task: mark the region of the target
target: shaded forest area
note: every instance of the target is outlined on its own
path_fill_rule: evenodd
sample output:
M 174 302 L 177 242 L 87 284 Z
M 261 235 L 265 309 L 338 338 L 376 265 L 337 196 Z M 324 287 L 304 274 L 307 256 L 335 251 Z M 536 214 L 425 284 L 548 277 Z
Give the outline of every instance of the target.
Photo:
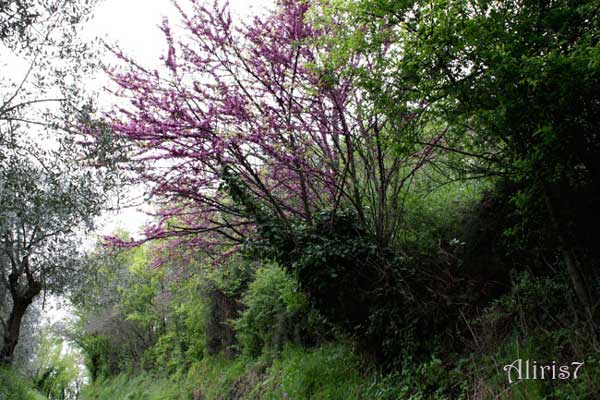
M 235 17 L 227 2 L 175 1 L 179 21 L 162 20 L 166 49 L 158 71 L 141 64 L 114 45 L 103 52 L 81 39 L 78 28 L 93 13 L 94 1 L 11 0 L 0 3 L 0 39 L 7 50 L 28 60 L 29 72 L 0 80 L 0 240 L 2 347 L 0 354 L 0 399 L 489 399 L 595 399 L 600 392 L 598 239 L 595 230 L 600 222 L 600 6 L 599 0 L 530 1 L 444 0 L 279 1 L 272 9 L 245 20 Z M 118 231 L 108 237 L 93 236 L 100 215 L 119 207 L 120 192 L 143 184 L 146 203 L 153 205 L 152 219 L 142 232 Z M 76 317 L 65 325 L 39 326 L 46 294 L 68 300 Z M 113 103 L 107 108 L 83 89 L 86 77 L 100 68 Z

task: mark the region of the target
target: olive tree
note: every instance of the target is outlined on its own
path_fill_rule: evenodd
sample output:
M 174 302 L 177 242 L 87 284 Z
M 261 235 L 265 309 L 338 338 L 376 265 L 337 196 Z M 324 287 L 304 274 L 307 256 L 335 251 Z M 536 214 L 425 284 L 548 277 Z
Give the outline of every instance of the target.
M 44 151 L 30 144 L 12 143 L 12 148 L 4 148 L 0 163 L 0 283 L 9 294 L 11 306 L 9 316 L 2 321 L 4 332 L 4 342 L 0 354 L 0 361 L 4 363 L 10 362 L 19 339 L 20 328 L 25 313 L 36 297 L 43 292 L 60 294 L 77 282 L 79 262 L 81 251 L 81 231 L 93 227 L 93 218 L 101 212 L 106 186 L 102 184 L 103 175 L 83 168 L 74 159 L 75 150 L 62 142 L 55 151 Z
M 82 89 L 82 79 L 93 70 L 96 60 L 94 47 L 80 39 L 81 24 L 89 15 L 96 0 L 0 0 L 0 55 L 10 63 L 1 65 L 0 92 L 0 284 L 4 302 L 0 316 L 3 341 L 0 345 L 0 363 L 11 363 L 18 342 L 24 316 L 36 297 L 43 293 L 61 294 L 77 282 L 80 260 L 82 232 L 92 228 L 94 219 L 100 212 L 112 183 L 107 169 L 90 168 L 92 163 L 77 142 L 77 135 L 93 122 L 93 110 Z

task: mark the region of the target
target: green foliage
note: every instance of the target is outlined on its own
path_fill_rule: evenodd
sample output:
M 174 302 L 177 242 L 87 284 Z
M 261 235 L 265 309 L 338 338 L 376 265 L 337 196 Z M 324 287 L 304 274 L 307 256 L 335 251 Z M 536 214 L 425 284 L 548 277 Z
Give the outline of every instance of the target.
M 84 362 L 92 380 L 102 379 L 118 373 L 122 369 L 120 358 L 120 354 L 123 349 L 115 348 L 107 337 L 95 334 L 86 334 L 78 340 L 78 344 L 85 354 Z
M 339 400 L 360 398 L 361 386 L 363 380 L 359 373 L 359 360 L 348 347 L 341 345 L 327 345 L 320 348 L 308 351 L 298 347 L 286 347 L 280 359 L 275 359 L 262 386 L 257 387 L 248 398 L 256 397 L 263 399 L 279 399 L 288 397 L 294 399 L 324 399 Z
M 286 396 L 299 400 L 307 399 L 344 399 L 365 398 L 359 396 L 366 382 L 359 372 L 359 358 L 345 345 L 328 345 L 324 347 L 308 351 L 296 346 L 286 348 L 270 367 L 263 359 L 253 360 L 242 357 L 232 361 L 221 356 L 211 356 L 193 364 L 182 379 L 176 382 L 143 374 L 135 377 L 120 376 L 107 381 L 99 381 L 82 392 L 82 400 L 136 399 L 161 400 L 198 398 L 213 400 L 228 398 L 253 399 L 280 399 Z
M 256 243 L 255 248 L 265 257 L 271 257 L 296 277 L 302 289 L 307 295 L 312 304 L 326 317 L 343 326 L 355 326 L 367 319 L 369 299 L 367 294 L 370 282 L 381 280 L 380 271 L 373 265 L 378 261 L 378 248 L 365 231 L 357 222 L 357 216 L 350 210 L 334 212 L 324 211 L 315 216 L 316 221 L 315 225 L 301 224 L 296 225 L 292 233 L 288 231 L 275 220 L 271 220 L 266 217 L 259 227 L 266 241 Z
M 536 334 L 529 337 L 521 338 L 516 336 L 508 338 L 491 353 L 474 355 L 462 361 L 461 375 L 463 382 L 469 382 L 465 387 L 468 398 L 480 396 L 510 400 L 534 400 L 539 399 L 560 400 L 564 399 L 577 400 L 592 399 L 598 392 L 598 379 L 600 372 L 597 356 L 591 351 L 586 355 L 581 354 L 561 355 L 560 350 L 539 342 Z M 540 379 L 524 379 L 510 384 L 506 374 L 502 368 L 518 359 L 524 361 L 529 360 L 531 366 L 534 361 L 539 365 L 552 365 L 553 360 L 559 365 L 571 365 L 571 361 L 584 362 L 577 379 L 562 380 Z M 571 331 L 570 334 L 575 335 L 577 331 Z M 517 378 L 517 374 L 513 374 L 513 380 Z
M 481 318 L 476 321 L 474 327 L 483 331 L 507 332 L 507 334 L 527 339 L 528 345 L 541 349 L 547 349 L 549 356 L 569 358 L 576 354 L 585 355 L 589 349 L 589 343 L 595 343 L 595 333 L 585 316 L 580 316 L 576 304 L 576 298 L 567 278 L 567 273 L 562 269 L 553 275 L 536 277 L 526 272 L 516 274 L 511 292 L 494 301 L 485 311 Z M 507 325 L 511 328 L 508 332 L 503 326 Z
M 343 25 L 359 26 L 362 34 L 346 33 L 334 34 L 328 43 L 332 46 L 339 40 L 347 61 L 355 54 L 372 57 L 371 65 L 381 66 L 373 73 L 359 74 L 356 80 L 378 103 L 389 118 L 400 120 L 407 108 L 414 113 L 406 132 L 396 138 L 399 152 L 412 144 L 424 142 L 439 135 L 439 154 L 431 164 L 449 178 L 481 180 L 491 176 L 500 177 L 512 185 L 511 198 L 519 216 L 518 225 L 509 229 L 511 234 L 525 239 L 520 250 L 530 251 L 545 246 L 554 247 L 569 267 L 569 276 L 582 308 L 591 308 L 585 277 L 598 254 L 592 237 L 598 222 L 600 175 L 600 143 L 598 139 L 600 78 L 598 42 L 597 1 L 511 2 L 446 0 L 416 1 L 363 0 L 323 2 L 333 8 L 322 12 Z M 340 55 L 333 51 L 332 62 L 340 59 Z M 356 65 L 348 63 L 346 69 L 351 71 Z
M 88 221 L 101 209 L 95 178 L 69 160 L 56 159 L 56 172 L 21 154 L 21 142 L 2 134 L 0 169 L 3 187 L 0 226 L 6 255 L 20 259 L 2 264 L 8 289 L 33 289 L 26 300 L 32 300 L 43 288 L 61 291 L 81 279 L 72 296 L 82 320 L 72 335 L 83 352 L 92 383 L 82 393 L 82 399 L 365 399 L 458 400 L 470 398 L 585 400 L 600 393 L 600 360 L 597 354 L 598 303 L 586 303 L 584 297 L 599 298 L 600 282 L 593 271 L 600 253 L 596 250 L 600 172 L 600 96 L 598 0 L 560 0 L 549 2 L 333 0 L 316 3 L 309 16 L 329 34 L 316 40 L 324 53 L 306 66 L 332 95 L 342 79 L 359 87 L 352 111 L 358 123 L 342 141 L 327 144 L 347 167 L 343 171 L 325 166 L 341 176 L 338 199 L 318 210 L 310 203 L 302 216 L 287 201 L 286 184 L 278 185 L 275 200 L 265 201 L 273 192 L 256 193 L 233 165 L 223 167 L 216 208 L 235 217 L 213 214 L 244 240 L 241 253 L 217 268 L 204 256 L 166 240 L 127 249 L 95 250 L 84 274 L 71 260 L 78 250 L 73 228 Z M 34 383 L 51 399 L 59 399 L 81 381 L 77 357 L 65 353 L 62 341 L 44 338 Z M 555 359 L 586 361 L 580 380 L 567 382 L 526 381 L 511 386 L 498 368 L 519 358 L 549 362 Z M 36 399 L 28 382 L 14 372 L 0 368 L 0 399 Z M 242 170 L 257 169 L 256 182 L 266 176 L 260 162 Z M 0 121 L 20 116 L 7 113 L 7 104 L 0 108 Z M 321 150 L 299 142 L 307 157 Z M 110 163 L 102 149 L 95 157 Z M 155 258 L 162 259 L 163 268 L 153 268 Z M 39 151 L 49 161 L 56 155 Z M 246 230 L 246 219 L 256 225 Z
M 427 176 L 421 176 L 414 179 L 411 187 L 411 191 L 406 194 L 404 201 L 405 212 L 402 219 L 401 230 L 399 234 L 399 246 L 404 253 L 412 257 L 427 258 L 439 251 L 441 242 L 446 244 L 447 251 L 453 255 L 459 255 L 465 243 L 462 225 L 464 225 L 466 216 L 472 215 L 483 194 L 490 184 L 486 179 L 474 182 L 464 181 L 447 182 L 447 178 L 442 175 L 433 168 L 426 168 Z
M 486 395 L 503 399 L 575 399 L 580 400 L 592 398 L 600 389 L 597 383 L 600 369 L 595 349 L 597 339 L 589 321 L 579 317 L 575 296 L 567 280 L 565 271 L 559 269 L 554 275 L 537 277 L 525 272 L 515 275 L 512 290 L 493 302 L 484 311 L 482 315 L 470 324 L 470 329 L 478 344 L 478 351 L 463 361 L 461 370 L 464 377 L 471 377 L 470 393 L 474 395 L 477 389 Z M 556 380 L 526 380 L 510 385 L 505 373 L 501 373 L 502 367 L 519 359 L 536 361 L 538 365 L 551 365 L 555 362 L 559 365 L 570 365 L 571 361 L 584 362 L 578 378 L 564 381 Z
M 453 304 L 442 295 L 450 287 L 438 278 L 439 265 L 429 259 L 412 259 L 407 255 L 388 248 L 379 248 L 373 236 L 362 227 L 356 214 L 351 210 L 323 211 L 314 215 L 314 224 L 296 224 L 291 232 L 279 223 L 266 217 L 259 228 L 265 240 L 254 244 L 254 249 L 265 257 L 271 257 L 294 276 L 311 304 L 330 324 L 356 339 L 362 350 L 383 363 L 398 364 L 411 357 L 428 357 L 433 349 L 430 342 L 441 327 L 451 318 Z
M 311 310 L 307 300 L 300 290 L 295 280 L 287 274 L 285 270 L 272 263 L 257 270 L 254 280 L 242 297 L 242 302 L 245 308 L 240 317 L 234 324 L 238 340 L 245 354 L 252 356 L 257 356 L 263 351 L 280 350 L 287 341 L 301 342 L 302 337 L 306 336 L 312 328 L 311 324 L 318 318 Z
M 200 361 L 196 361 L 183 373 L 169 377 L 159 376 L 145 372 L 134 375 L 123 374 L 106 379 L 99 380 L 84 388 L 81 394 L 81 400 L 110 400 L 117 399 L 140 400 L 185 400 L 196 397 L 200 392 L 204 399 L 217 399 L 226 395 L 236 380 L 245 372 L 249 360 L 241 359 L 233 361 L 220 356 L 209 356 Z
M 251 262 L 240 257 L 232 257 L 224 268 L 208 270 L 200 292 L 206 304 L 204 316 L 205 322 L 205 331 L 206 351 L 210 356 L 222 352 L 230 357 L 234 356 L 238 350 L 237 341 L 232 322 L 239 317 L 242 306 L 240 299 L 252 278 L 253 273 L 256 267 L 255 263 Z
M 182 357 L 181 365 L 185 365 L 197 360 L 202 359 L 206 345 L 206 327 L 207 303 L 200 289 L 202 277 L 195 276 L 179 284 L 173 295 L 172 306 L 174 317 L 174 321 L 177 321 L 174 332 L 177 338 Z
M 5 400 L 44 400 L 46 398 L 34 389 L 34 384 L 28 379 L 13 370 L 8 368 L 0 367 L 0 399 Z
M 365 389 L 364 399 L 371 399 L 391 400 L 400 399 L 423 400 L 451 400 L 467 399 L 466 394 L 467 384 L 459 369 L 450 370 L 437 358 L 433 357 L 430 361 L 404 368 L 401 372 L 394 372 L 386 375 L 376 374 L 374 381 Z
M 82 320 L 77 335 L 81 346 L 87 354 L 87 360 L 93 380 L 108 377 L 141 369 L 166 374 L 182 373 L 193 363 L 203 358 L 205 354 L 227 350 L 235 344 L 235 337 L 229 321 L 237 318 L 238 300 L 252 274 L 253 265 L 242 260 L 232 261 L 225 270 L 216 270 L 206 266 L 200 259 L 184 263 L 171 254 L 166 265 L 159 269 L 150 267 L 155 256 L 165 257 L 163 247 L 142 246 L 109 253 L 98 252 L 90 258 L 90 280 L 87 290 L 75 293 L 74 299 L 77 303 Z
M 116 399 L 129 400 L 175 400 L 186 399 L 189 397 L 180 396 L 180 392 L 179 385 L 169 379 L 163 378 L 159 378 L 148 374 L 143 373 L 133 376 L 124 374 L 105 380 L 99 380 L 93 384 L 84 388 L 80 397 L 83 400 L 112 400 Z
M 73 335 L 86 354 L 86 362 L 92 379 L 114 375 L 140 367 L 144 352 L 156 341 L 156 332 L 160 324 L 160 313 L 153 301 L 161 283 L 162 271 L 147 269 L 150 263 L 148 250 L 144 247 L 110 253 L 100 250 L 89 257 L 85 289 L 74 292 L 72 298 L 77 307 L 80 318 L 79 325 Z
M 76 398 L 83 384 L 87 377 L 84 370 L 82 370 L 82 358 L 77 349 L 70 348 L 72 347 L 62 339 L 53 335 L 49 330 L 43 334 L 40 346 L 37 352 L 37 357 L 36 364 L 38 368 L 38 372 L 34 379 L 35 384 L 39 390 L 47 396 L 49 400 L 57 400 L 72 399 Z
M 149 371 L 154 371 L 168 374 L 172 374 L 185 367 L 191 360 L 186 353 L 186 344 L 181 335 L 174 331 L 168 331 L 159 337 L 153 345 L 144 352 L 142 363 L 142 369 Z M 202 353 L 199 353 L 197 358 L 202 359 Z
M 90 258 L 87 290 L 75 293 L 73 297 L 81 316 L 81 323 L 75 335 L 86 353 L 88 365 L 93 379 L 111 376 L 137 369 L 160 370 L 171 373 L 178 368 L 183 368 L 189 360 L 201 357 L 204 349 L 204 337 L 205 327 L 204 312 L 206 300 L 200 296 L 199 281 L 202 274 L 194 275 L 186 272 L 184 277 L 176 276 L 166 268 L 151 268 L 152 258 L 159 252 L 146 246 L 106 254 L 100 251 Z
M 135 322 L 143 328 L 150 328 L 155 326 L 158 314 L 154 300 L 159 291 L 165 273 L 165 269 L 151 269 L 147 248 L 143 247 L 139 247 L 131 250 L 131 256 L 128 267 L 129 271 L 129 275 L 127 281 L 118 289 L 118 293 L 121 300 L 120 304 L 127 320 Z
M 189 393 L 203 396 L 207 400 L 214 399 L 229 398 L 228 394 L 231 390 L 233 386 L 246 372 L 252 368 L 253 364 L 252 360 L 242 357 L 232 360 L 222 355 L 209 356 L 199 362 L 194 363 L 189 370 L 183 382 Z

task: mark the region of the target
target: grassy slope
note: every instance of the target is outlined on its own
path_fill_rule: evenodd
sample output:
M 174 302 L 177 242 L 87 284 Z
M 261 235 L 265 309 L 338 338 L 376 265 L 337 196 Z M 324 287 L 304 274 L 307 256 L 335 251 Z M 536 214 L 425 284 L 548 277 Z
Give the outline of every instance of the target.
M 366 391 L 370 385 L 369 379 L 360 375 L 358 361 L 347 346 L 339 344 L 325 346 L 311 351 L 293 347 L 286 349 L 280 357 L 269 363 L 262 359 L 256 360 L 238 359 L 231 362 L 220 357 L 209 357 L 191 366 L 183 376 L 168 378 L 157 378 L 144 373 L 133 377 L 121 376 L 105 381 L 98 382 L 84 389 L 81 400 L 106 400 L 121 399 L 136 400 L 203 399 L 207 400 L 224 398 L 241 399 L 279 399 L 283 398 L 304 399 L 354 399 L 365 398 Z
M 4 368 L 0 368 L 0 400 L 43 400 L 47 399 L 33 388 L 33 384 L 24 377 L 11 369 Z
M 507 354 L 497 353 L 499 359 L 477 358 L 469 363 L 478 369 L 470 372 L 455 370 L 447 371 L 436 358 L 409 371 L 382 376 L 361 367 L 361 362 L 346 344 L 337 343 L 310 350 L 289 346 L 279 357 L 268 363 L 265 358 L 256 360 L 226 360 L 220 357 L 208 357 L 194 364 L 187 370 L 169 378 L 160 378 L 144 373 L 130 377 L 123 375 L 104 381 L 98 382 L 84 389 L 81 400 L 232 400 L 236 399 L 353 400 L 461 400 L 471 399 L 538 400 L 543 398 L 555 400 L 589 400 L 598 389 L 594 382 L 600 374 L 597 363 L 589 361 L 584 374 L 578 381 L 560 382 L 524 381 L 514 385 L 508 385 L 502 373 L 491 362 L 500 362 L 500 367 L 506 361 L 525 356 L 524 354 L 511 354 L 513 349 L 504 349 Z M 548 391 L 548 385 L 555 386 L 550 395 L 544 395 L 542 391 Z M 486 359 L 490 365 L 481 365 Z

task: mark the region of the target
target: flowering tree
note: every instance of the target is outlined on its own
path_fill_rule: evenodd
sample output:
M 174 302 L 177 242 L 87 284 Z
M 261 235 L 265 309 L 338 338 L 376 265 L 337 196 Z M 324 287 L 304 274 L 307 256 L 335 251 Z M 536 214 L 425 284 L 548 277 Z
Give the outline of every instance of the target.
M 251 233 L 258 213 L 267 213 L 287 227 L 299 221 L 310 225 L 316 212 L 341 208 L 353 208 L 359 223 L 371 232 L 383 248 L 393 243 L 402 210 L 402 191 L 416 171 L 435 155 L 430 143 L 402 152 L 392 146 L 392 137 L 402 135 L 404 123 L 413 116 L 408 112 L 393 122 L 385 118 L 365 91 L 354 85 L 353 69 L 329 67 L 327 60 L 333 46 L 321 40 L 336 29 L 335 23 L 317 25 L 311 21 L 308 2 L 291 0 L 280 2 L 274 12 L 240 26 L 233 23 L 227 4 L 207 8 L 195 0 L 189 0 L 190 10 L 177 4 L 187 35 L 178 41 L 166 19 L 161 26 L 169 46 L 163 71 L 150 71 L 116 50 L 127 68 L 110 70 L 111 75 L 118 86 L 117 95 L 132 101 L 111 114 L 114 133 L 134 145 L 129 166 L 139 172 L 144 180 L 151 183 L 151 194 L 161 202 L 158 223 L 146 229 L 144 240 L 175 236 L 188 238 L 192 243 L 206 248 L 225 243 L 237 246 Z M 252 206 L 231 200 L 232 180 L 253 198 Z M 347 61 L 357 70 L 376 67 L 374 58 L 347 56 Z M 433 134 L 430 140 L 434 144 L 440 137 Z

